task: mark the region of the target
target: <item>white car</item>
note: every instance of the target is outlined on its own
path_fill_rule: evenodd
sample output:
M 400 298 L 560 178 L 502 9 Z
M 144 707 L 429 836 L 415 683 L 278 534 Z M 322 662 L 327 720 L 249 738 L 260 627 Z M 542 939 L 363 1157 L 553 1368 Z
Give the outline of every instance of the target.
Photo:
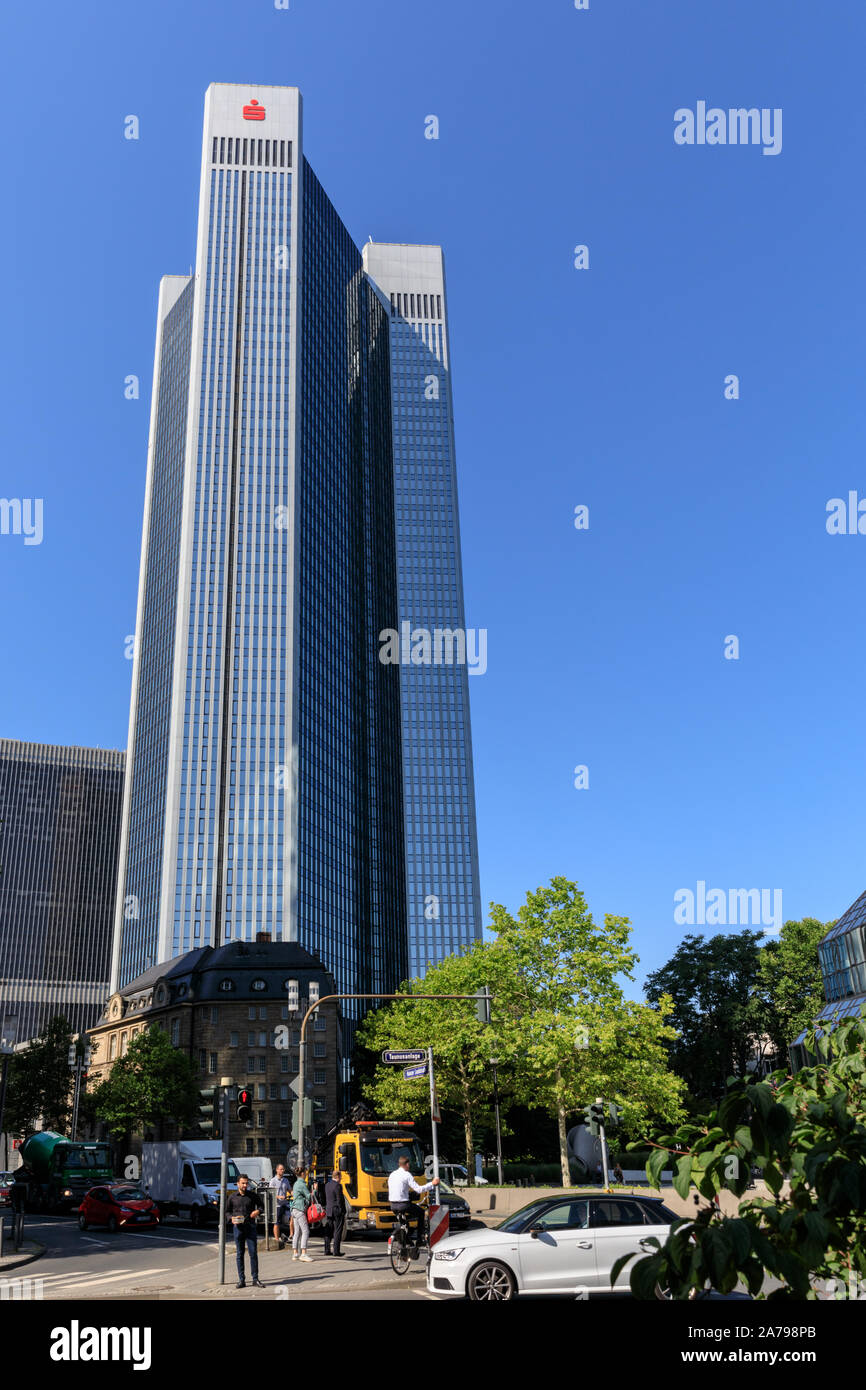
M 679 1218 L 657 1198 L 633 1194 L 575 1193 L 538 1199 L 490 1229 L 475 1229 L 443 1238 L 434 1248 L 427 1267 L 427 1289 L 440 1296 L 466 1297 L 474 1301 L 506 1301 L 519 1294 L 571 1294 L 576 1297 L 611 1291 L 610 1269 L 623 1254 L 641 1256 L 655 1251 L 646 1241 L 653 1236 L 663 1245 L 671 1223 Z M 613 1290 L 629 1294 L 629 1266 L 625 1267 Z

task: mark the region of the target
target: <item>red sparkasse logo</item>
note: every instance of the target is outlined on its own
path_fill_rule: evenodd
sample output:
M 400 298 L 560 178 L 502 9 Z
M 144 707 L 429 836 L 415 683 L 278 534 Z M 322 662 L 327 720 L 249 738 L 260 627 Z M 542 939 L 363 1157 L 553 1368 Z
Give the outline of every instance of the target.
M 251 99 L 250 104 L 243 106 L 243 118 L 246 120 L 256 120 L 261 121 L 265 119 L 265 108 L 255 99 Z

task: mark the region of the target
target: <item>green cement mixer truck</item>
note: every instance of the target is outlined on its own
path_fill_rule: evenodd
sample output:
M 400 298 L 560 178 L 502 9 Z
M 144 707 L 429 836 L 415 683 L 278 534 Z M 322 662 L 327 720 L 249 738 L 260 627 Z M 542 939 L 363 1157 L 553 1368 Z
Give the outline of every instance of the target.
M 25 1181 L 27 1186 L 26 1204 L 29 1211 L 76 1210 L 87 1191 L 92 1187 L 113 1179 L 112 1150 L 107 1143 L 91 1141 L 72 1141 L 54 1131 L 46 1130 L 31 1134 L 24 1142 L 20 1151 L 24 1166 L 16 1172 L 16 1181 Z

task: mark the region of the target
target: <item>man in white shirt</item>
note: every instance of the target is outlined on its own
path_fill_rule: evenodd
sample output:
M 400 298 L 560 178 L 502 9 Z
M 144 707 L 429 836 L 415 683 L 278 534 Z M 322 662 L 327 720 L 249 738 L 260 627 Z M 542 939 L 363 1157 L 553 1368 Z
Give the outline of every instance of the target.
M 410 1190 L 420 1195 L 438 1185 L 440 1179 L 436 1178 L 420 1187 L 411 1175 L 408 1156 L 401 1156 L 398 1160 L 398 1167 L 388 1175 L 388 1193 L 391 1210 L 397 1215 L 406 1213 L 411 1221 L 416 1220 L 415 1241 L 415 1251 L 419 1249 L 424 1227 L 424 1214 L 422 1208 L 412 1202 L 409 1197 Z

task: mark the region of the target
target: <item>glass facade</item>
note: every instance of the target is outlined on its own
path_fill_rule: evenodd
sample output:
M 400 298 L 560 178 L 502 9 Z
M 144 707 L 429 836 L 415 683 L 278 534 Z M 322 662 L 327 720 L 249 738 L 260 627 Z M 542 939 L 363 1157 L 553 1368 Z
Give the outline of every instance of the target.
M 378 662 L 378 633 L 397 616 L 390 406 L 388 317 L 363 273 L 361 256 L 306 161 L 303 210 L 302 394 L 297 494 L 300 562 L 298 640 L 298 940 L 328 964 L 348 992 L 394 989 L 407 971 L 402 840 L 399 684 L 397 672 Z M 349 1002 L 344 1007 L 348 1043 L 362 1006 Z
M 345 992 L 391 991 L 407 974 L 399 674 L 378 662 L 378 632 L 397 621 L 390 375 L 389 315 L 367 279 L 360 254 L 301 152 L 299 100 L 290 88 L 248 88 L 217 85 L 208 90 L 196 273 L 163 317 L 158 345 L 139 608 L 140 646 L 134 675 L 130 742 L 132 769 L 116 920 L 114 987 L 120 987 L 149 967 L 203 946 L 256 940 L 297 941 L 320 958 Z M 243 121 L 259 121 L 262 139 L 252 139 Z M 346 1009 L 348 1042 L 358 1009 Z
M 36 1036 L 54 1014 L 65 1014 L 76 1033 L 89 1028 L 101 1014 L 108 990 L 112 919 L 117 880 L 117 861 L 125 755 L 119 751 L 43 745 L 0 739 L 0 1012 L 18 1015 L 17 1041 Z
M 155 962 L 154 932 L 159 915 L 166 788 L 165 772 L 168 758 L 186 430 L 194 281 L 190 279 L 165 317 L 162 327 L 159 367 L 155 387 L 160 428 L 156 434 L 147 526 L 141 630 L 136 641 L 147 653 L 136 692 L 126 884 L 123 906 L 123 972 L 128 979 Z
M 440 248 L 369 243 L 364 248 L 365 266 L 390 306 L 395 507 L 400 621 L 412 632 L 465 632 L 465 622 L 444 275 Z M 482 936 L 467 661 L 415 663 L 400 659 L 408 928 L 411 975 L 422 975 L 429 966 Z

